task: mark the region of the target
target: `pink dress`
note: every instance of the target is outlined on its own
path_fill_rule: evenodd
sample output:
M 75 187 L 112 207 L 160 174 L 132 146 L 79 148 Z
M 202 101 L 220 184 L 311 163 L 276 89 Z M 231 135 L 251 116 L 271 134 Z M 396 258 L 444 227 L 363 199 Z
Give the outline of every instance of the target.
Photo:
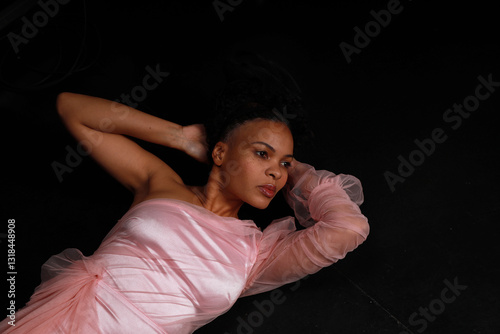
M 358 206 L 364 201 L 360 181 L 353 176 L 315 170 L 312 166 L 301 164 L 293 170 L 294 187 L 285 189 L 285 195 L 299 222 L 308 228 L 296 231 L 293 217 L 274 220 L 263 232 L 251 221 L 219 216 L 201 207 L 174 199 L 154 199 L 145 201 L 131 208 L 109 233 L 94 254 L 88 257 L 84 256 L 76 249 L 69 249 L 50 258 L 42 267 L 42 281 L 26 306 L 16 312 L 15 327 L 8 323 L 8 318 L 0 323 L 0 333 L 122 333 L 173 333 L 177 334 L 190 333 L 229 310 L 239 297 L 265 292 L 313 273 L 341 259 L 366 239 L 369 231 L 367 220 L 361 213 Z

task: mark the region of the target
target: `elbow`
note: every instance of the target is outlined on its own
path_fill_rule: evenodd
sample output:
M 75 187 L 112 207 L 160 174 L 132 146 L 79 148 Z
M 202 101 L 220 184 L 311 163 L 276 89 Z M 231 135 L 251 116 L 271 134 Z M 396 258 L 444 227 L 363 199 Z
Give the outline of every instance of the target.
M 367 217 L 362 214 L 359 210 L 349 212 L 346 210 L 339 212 L 334 211 L 329 213 L 323 217 L 323 220 L 332 227 L 336 227 L 341 228 L 345 230 L 354 232 L 365 240 L 370 232 L 370 228 Z
M 67 116 L 68 112 L 70 109 L 69 107 L 74 94 L 67 92 L 61 92 L 63 93 L 59 93 L 56 99 L 56 109 L 58 114 L 61 118 L 65 118 Z
M 326 234 L 326 242 L 332 249 L 339 259 L 343 258 L 347 253 L 353 251 L 367 239 L 370 229 L 367 219 L 364 216 L 350 222 L 349 226 L 338 227 L 329 230 Z
M 364 216 L 363 216 L 359 218 L 359 219 L 355 224 L 357 232 L 360 234 L 366 239 L 368 235 L 370 232 L 370 227 L 368 221 L 368 219 Z
M 361 215 L 351 222 L 349 229 L 352 232 L 357 235 L 358 239 L 362 237 L 361 241 L 358 240 L 359 244 L 365 241 L 367 238 L 370 231 L 370 225 L 369 227 L 368 221 L 366 217 Z

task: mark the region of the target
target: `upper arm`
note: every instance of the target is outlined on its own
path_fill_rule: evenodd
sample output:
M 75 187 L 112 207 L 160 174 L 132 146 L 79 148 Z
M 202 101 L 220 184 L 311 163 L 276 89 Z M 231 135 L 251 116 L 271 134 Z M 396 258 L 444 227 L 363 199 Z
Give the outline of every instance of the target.
M 64 110 L 75 106 L 68 105 L 75 102 L 60 95 L 57 102 L 57 107 L 60 115 L 66 127 L 79 143 L 91 156 L 100 165 L 112 176 L 135 194 L 149 192 L 150 180 L 161 175 L 163 180 L 166 180 L 165 187 L 170 181 L 172 184 L 183 183 L 181 179 L 169 166 L 156 156 L 144 149 L 134 141 L 124 135 L 107 132 L 92 128 L 79 121 L 77 117 L 73 117 L 64 112 Z M 93 107 L 98 108 L 105 106 L 98 103 Z M 108 103 L 111 101 L 102 100 L 102 103 Z M 103 129 L 111 125 L 103 125 Z

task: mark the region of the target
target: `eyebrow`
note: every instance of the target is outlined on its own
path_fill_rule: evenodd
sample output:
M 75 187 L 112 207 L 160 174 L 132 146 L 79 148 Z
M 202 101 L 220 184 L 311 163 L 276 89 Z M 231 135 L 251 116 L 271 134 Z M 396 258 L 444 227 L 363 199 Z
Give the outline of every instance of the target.
M 265 142 L 259 141 L 255 141 L 257 142 L 253 142 L 250 144 L 260 144 L 264 145 L 270 149 L 271 151 L 276 152 L 276 150 L 272 146 Z M 285 157 L 289 157 L 293 158 L 293 155 L 291 154 L 287 154 L 289 155 L 285 155 Z

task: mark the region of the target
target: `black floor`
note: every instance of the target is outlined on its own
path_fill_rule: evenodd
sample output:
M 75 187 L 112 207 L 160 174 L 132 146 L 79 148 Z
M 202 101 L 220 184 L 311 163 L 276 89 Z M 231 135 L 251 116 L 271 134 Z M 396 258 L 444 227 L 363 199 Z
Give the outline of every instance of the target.
M 358 176 L 364 184 L 365 201 L 361 208 L 371 223 L 371 234 L 365 243 L 339 263 L 301 281 L 264 294 L 240 299 L 233 309 L 196 333 L 500 333 L 498 237 L 499 233 L 499 148 L 500 50 L 495 9 L 479 4 L 437 4 L 418 1 L 382 1 L 352 4 L 345 1 L 326 6 L 302 1 L 218 1 L 201 3 L 152 1 L 148 0 L 129 5 L 119 1 L 105 2 L 77 0 L 52 8 L 52 16 L 38 14 L 40 3 L 3 28 L 0 106 L 3 141 L 2 202 L 2 244 L 6 246 L 8 219 L 15 219 L 16 283 L 16 307 L 24 306 L 38 284 L 40 267 L 48 257 L 72 246 L 90 255 L 130 204 L 130 195 L 86 157 L 77 154 L 77 144 L 66 132 L 55 113 L 54 103 L 57 92 L 72 91 L 115 99 L 143 84 L 143 77 L 152 70 L 167 72 L 139 103 L 137 108 L 183 124 L 202 121 L 207 114 L 209 96 L 222 85 L 218 57 L 229 50 L 244 49 L 258 52 L 288 68 L 302 88 L 317 141 L 301 159 L 319 168 Z M 206 175 L 181 168 L 191 161 L 176 153 L 152 147 L 187 179 L 196 183 Z M 277 218 L 281 213 L 281 206 L 276 205 L 258 217 Z M 23 25 L 39 17 L 37 32 Z M 358 31 L 367 27 L 369 35 L 363 38 Z M 2 295 L 8 306 L 7 289 Z

